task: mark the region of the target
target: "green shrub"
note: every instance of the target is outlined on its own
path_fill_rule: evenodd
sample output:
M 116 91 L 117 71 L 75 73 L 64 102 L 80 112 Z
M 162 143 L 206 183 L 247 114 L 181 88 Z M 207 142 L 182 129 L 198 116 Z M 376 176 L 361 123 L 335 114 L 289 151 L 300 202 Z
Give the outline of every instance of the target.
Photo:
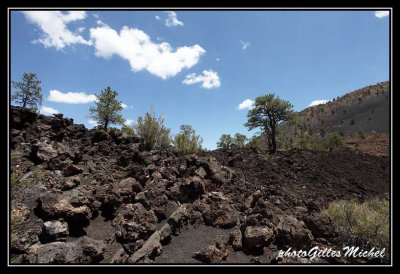
M 135 133 L 133 128 L 129 126 L 125 126 L 125 125 L 121 128 L 121 132 L 124 133 L 125 133 L 130 136 L 135 136 Z
M 344 146 L 344 142 L 342 137 L 340 133 L 336 132 L 334 132 L 330 134 L 327 139 L 327 145 L 326 143 L 327 148 L 331 149 L 343 147 Z
M 347 244 L 368 248 L 376 247 L 377 248 L 388 248 L 389 244 L 389 221 L 390 217 L 389 212 L 389 201 L 385 199 L 382 200 L 374 199 L 363 203 L 359 203 L 355 201 L 346 201 L 342 200 L 337 202 L 331 202 L 327 208 L 320 212 L 321 215 L 329 216 L 333 222 L 342 239 L 346 241 Z
M 139 116 L 137 123 L 135 127 L 136 132 L 139 137 L 143 138 L 144 144 L 147 149 L 164 148 L 170 145 L 171 140 L 170 135 L 170 130 L 164 126 L 164 118 L 161 116 L 157 118 L 152 108 L 151 111 L 147 112 L 144 117 Z
M 217 147 L 223 149 L 229 149 L 233 142 L 233 140 L 230 134 L 223 134 L 220 138 L 218 142 L 217 143 Z
M 180 133 L 176 134 L 174 138 L 172 143 L 179 151 L 185 154 L 188 154 L 195 153 L 202 149 L 201 145 L 203 141 L 201 137 L 198 135 L 196 135 L 195 130 L 189 125 L 181 125 L 180 129 Z

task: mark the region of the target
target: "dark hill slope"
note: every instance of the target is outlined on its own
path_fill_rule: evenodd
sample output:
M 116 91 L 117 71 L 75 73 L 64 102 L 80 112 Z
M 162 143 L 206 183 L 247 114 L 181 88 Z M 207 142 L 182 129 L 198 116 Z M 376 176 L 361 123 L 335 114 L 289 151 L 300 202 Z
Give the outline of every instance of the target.
M 390 113 L 390 103 L 389 82 L 384 82 L 374 85 L 368 86 L 346 94 L 346 95 L 336 98 L 328 103 L 307 108 L 299 113 L 298 122 L 298 126 L 305 132 L 319 135 L 323 132 L 327 133 L 332 132 L 339 132 L 346 136 L 352 135 L 361 131 L 365 133 L 377 132 L 382 133 L 389 133 L 390 125 L 389 121 Z M 286 125 L 282 127 L 285 131 L 294 132 L 294 127 Z

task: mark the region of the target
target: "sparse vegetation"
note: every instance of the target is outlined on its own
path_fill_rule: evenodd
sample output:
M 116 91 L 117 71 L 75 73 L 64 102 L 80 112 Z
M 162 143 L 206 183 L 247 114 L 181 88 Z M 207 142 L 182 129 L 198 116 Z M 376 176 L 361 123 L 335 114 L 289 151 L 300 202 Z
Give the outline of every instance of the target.
M 327 141 L 327 148 L 329 148 L 329 150 L 332 150 L 336 148 L 340 148 L 344 146 L 344 142 L 342 137 L 340 133 L 336 132 L 329 134 Z
M 387 199 L 374 199 L 363 203 L 359 203 L 355 201 L 343 201 L 345 200 L 330 203 L 328 207 L 319 214 L 330 217 L 344 241 L 351 245 L 356 245 L 368 248 L 374 247 L 378 248 L 389 247 L 389 222 L 390 218 L 389 203 Z
M 233 142 L 233 144 L 239 147 L 244 147 L 247 141 L 247 137 L 243 134 L 237 133 L 234 135 Z
M 12 81 L 11 83 L 13 88 L 18 90 L 12 95 L 11 100 L 25 108 L 30 108 L 35 111 L 37 111 L 42 102 L 43 98 L 42 93 L 41 95 L 42 90 L 40 86 L 41 81 L 38 79 L 36 74 L 32 73 L 24 73 L 22 77 L 22 81 L 18 82 Z
M 22 175 L 16 172 L 13 172 L 10 176 L 10 184 L 11 188 L 13 191 L 17 191 L 25 188 L 40 181 L 44 178 L 44 172 L 41 170 L 37 168 L 29 173 Z
M 271 154 L 276 152 L 277 145 L 276 144 L 276 128 L 280 123 L 284 121 L 288 121 L 292 120 L 294 116 L 293 107 L 288 101 L 282 100 L 274 94 L 269 94 L 267 95 L 261 96 L 255 99 L 254 108 L 249 111 L 247 116 L 248 120 L 245 126 L 250 130 L 257 128 L 261 128 L 263 134 L 265 134 L 267 140 L 268 150 Z
M 232 138 L 230 134 L 223 134 L 220 138 L 218 142 L 217 143 L 217 147 L 223 149 L 229 149 L 231 145 L 233 142 Z
M 127 135 L 134 136 L 135 134 L 134 129 L 132 127 L 124 125 L 121 129 L 122 134 L 123 133 L 126 133 Z
M 102 91 L 100 95 L 96 95 L 97 101 L 95 102 L 96 106 L 89 109 L 92 119 L 99 123 L 100 126 L 106 131 L 108 131 L 108 126 L 112 124 L 119 124 L 123 125 L 124 121 L 122 117 L 119 113 L 123 108 L 122 106 L 122 102 L 117 100 L 118 95 L 117 91 L 113 91 L 110 87 L 108 87 Z
M 180 133 L 176 134 L 172 142 L 175 147 L 181 152 L 184 154 L 188 154 L 195 153 L 203 148 L 201 146 L 203 140 L 200 136 L 196 134 L 195 130 L 189 125 L 181 125 L 180 129 Z
M 138 136 L 142 138 L 144 143 L 145 147 L 149 150 L 157 148 L 164 148 L 170 145 L 171 141 L 170 133 L 170 129 L 164 126 L 164 118 L 161 116 L 157 118 L 153 109 L 152 109 L 144 115 L 144 117 L 139 116 L 137 120 L 137 124 L 135 125 L 135 129 Z
M 260 151 L 265 151 L 268 149 L 266 145 L 266 139 L 264 135 L 255 135 L 247 142 L 246 147 L 254 149 Z M 280 144 L 278 141 L 278 145 Z
M 238 147 L 244 147 L 246 144 L 248 140 L 246 136 L 242 134 L 238 133 L 236 133 L 233 138 L 230 134 L 224 134 L 222 135 L 217 143 L 217 147 L 219 148 L 228 149 L 232 146 L 230 145 L 234 145 Z

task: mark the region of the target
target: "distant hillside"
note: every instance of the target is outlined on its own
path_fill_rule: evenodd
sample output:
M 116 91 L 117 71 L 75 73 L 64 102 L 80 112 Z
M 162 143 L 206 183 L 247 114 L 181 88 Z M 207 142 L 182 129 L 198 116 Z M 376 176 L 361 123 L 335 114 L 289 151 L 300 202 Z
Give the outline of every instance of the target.
M 309 107 L 300 112 L 298 116 L 298 120 L 295 126 L 291 125 L 284 125 L 281 129 L 294 133 L 299 129 L 309 135 L 323 135 L 330 132 L 338 132 L 345 136 L 352 135 L 361 131 L 365 133 L 377 132 L 382 133 L 389 133 L 390 124 L 389 121 L 390 110 L 389 91 L 389 82 L 387 81 L 356 90 L 336 98 L 325 104 Z

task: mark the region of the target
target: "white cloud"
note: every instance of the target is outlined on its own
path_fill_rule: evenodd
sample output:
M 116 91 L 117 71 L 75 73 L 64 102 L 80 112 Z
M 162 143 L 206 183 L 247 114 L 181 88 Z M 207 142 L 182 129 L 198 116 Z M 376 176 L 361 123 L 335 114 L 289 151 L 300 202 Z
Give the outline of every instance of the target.
M 76 30 L 80 33 L 82 33 L 85 29 L 85 27 L 80 27 Z
M 389 16 L 389 11 L 386 11 L 382 10 L 380 11 L 376 11 L 374 12 L 375 16 L 376 17 L 381 19 L 382 18 Z
M 197 75 L 194 73 L 188 74 L 182 83 L 187 85 L 191 85 L 197 83 L 203 83 L 200 85 L 204 88 L 209 89 L 217 87 L 220 87 L 221 83 L 219 78 L 218 73 L 212 70 L 204 70 L 201 75 Z
M 146 33 L 141 30 L 124 26 L 119 33 L 108 26 L 103 26 L 90 29 L 90 36 L 94 44 L 96 56 L 108 59 L 115 55 L 119 56 L 129 62 L 131 69 L 135 72 L 146 70 L 152 74 L 164 79 L 174 76 L 183 69 L 190 68 L 198 63 L 200 56 L 206 52 L 202 47 L 197 44 L 193 46 L 187 46 L 179 47 L 174 51 L 170 44 L 166 42 L 158 43 L 154 43 Z
M 322 99 L 320 100 L 316 100 L 312 101 L 309 105 L 309 107 L 314 106 L 321 104 L 324 104 L 328 102 L 329 100 Z
M 87 94 L 83 92 L 71 92 L 63 93 L 57 90 L 50 90 L 50 94 L 48 98 L 49 101 L 71 104 L 82 104 L 94 102 L 96 101 L 96 96 L 92 94 Z
M 219 62 L 220 60 L 220 58 L 216 58 L 216 61 Z
M 42 106 L 40 110 L 40 113 L 46 115 L 50 115 L 54 114 L 59 113 L 59 111 L 51 107 Z
M 155 18 L 157 20 L 161 20 L 160 16 L 156 15 Z
M 102 26 L 109 26 L 107 24 L 100 20 L 97 20 L 96 23 L 97 25 Z
M 249 41 L 245 42 L 241 40 L 240 39 L 241 46 L 242 44 L 242 49 L 245 50 L 251 45 Z
M 95 127 L 99 125 L 98 122 L 92 119 L 89 119 L 88 122 L 92 127 Z
M 249 110 L 253 108 L 254 104 L 254 101 L 250 99 L 247 99 L 245 100 L 241 103 L 239 104 L 238 109 L 241 110 L 245 109 L 249 109 Z
M 94 18 L 98 19 L 99 17 L 99 15 L 97 14 L 92 14 Z
M 131 109 L 134 107 L 132 105 L 128 106 L 127 104 L 123 103 L 121 103 L 122 108 L 125 109 Z
M 136 121 L 130 119 L 126 119 L 124 123 L 124 125 L 126 125 L 128 127 L 132 127 L 135 123 Z
M 171 11 L 166 11 L 168 17 L 165 20 L 165 25 L 169 27 L 178 26 L 182 26 L 184 25 L 183 22 L 178 20 L 177 18 L 177 14 L 175 12 Z
M 82 20 L 86 18 L 86 14 L 85 11 L 70 11 L 66 12 L 56 11 L 22 11 L 28 21 L 35 24 L 39 26 L 42 31 L 42 37 L 32 42 L 39 43 L 43 44 L 46 48 L 50 47 L 54 47 L 58 50 L 62 49 L 66 46 L 77 44 L 91 45 L 91 41 L 86 41 L 83 37 L 76 33 L 71 32 L 67 27 L 67 24 L 76 21 Z

